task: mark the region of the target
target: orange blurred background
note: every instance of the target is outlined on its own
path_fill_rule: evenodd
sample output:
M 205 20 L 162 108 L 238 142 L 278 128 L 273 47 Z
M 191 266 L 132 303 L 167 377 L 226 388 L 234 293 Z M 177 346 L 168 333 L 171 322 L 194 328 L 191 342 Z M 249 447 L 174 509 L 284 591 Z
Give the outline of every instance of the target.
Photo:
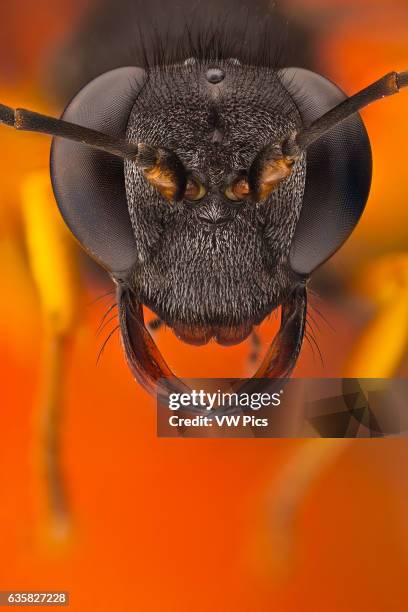
M 1 128 L 0 253 L 3 269 L 0 308 L 0 369 L 2 382 L 0 420 L 0 590 L 69 591 L 73 611 L 141 610 L 145 612 L 228 611 L 342 612 L 348 610 L 400 612 L 407 608 L 408 498 L 408 446 L 403 439 L 345 441 L 315 440 L 157 439 L 154 402 L 131 378 L 116 335 L 109 343 L 97 367 L 96 358 L 104 336 L 95 336 L 102 316 L 111 301 L 110 296 L 96 299 L 110 289 L 106 279 L 91 272 L 80 257 L 81 288 L 78 295 L 78 316 L 63 378 L 62 464 L 72 524 L 68 536 L 59 540 L 47 534 L 43 476 L 38 460 L 38 427 L 42 382 L 43 322 L 37 290 L 30 271 L 21 206 L 21 181 L 31 171 L 47 167 L 50 141 L 47 137 L 16 133 Z M 385 254 L 407 251 L 408 189 L 406 159 L 408 92 L 377 103 L 362 112 L 373 147 L 374 171 L 372 191 L 363 219 L 346 246 L 320 271 L 316 289 L 335 286 L 318 305 L 334 329 L 323 323 L 314 332 L 323 356 L 323 364 L 306 343 L 295 375 L 300 376 L 341 376 L 343 364 L 373 312 L 373 304 L 353 294 L 350 281 L 366 266 Z M 288 14 L 311 29 L 316 41 L 318 69 L 351 94 L 390 70 L 408 69 L 408 7 L 405 0 L 288 0 L 284 5 Z M 15 0 L 0 9 L 0 102 L 58 114 L 42 88 L 43 69 L 56 47 L 73 30 L 90 3 L 85 0 Z M 168 330 L 158 331 L 157 342 L 176 372 L 185 376 L 238 376 L 248 374 L 248 343 L 227 349 L 211 345 L 198 349 L 179 343 Z M 273 320 L 259 331 L 265 347 L 277 326 Z M 404 355 L 398 373 L 407 375 L 408 361 Z

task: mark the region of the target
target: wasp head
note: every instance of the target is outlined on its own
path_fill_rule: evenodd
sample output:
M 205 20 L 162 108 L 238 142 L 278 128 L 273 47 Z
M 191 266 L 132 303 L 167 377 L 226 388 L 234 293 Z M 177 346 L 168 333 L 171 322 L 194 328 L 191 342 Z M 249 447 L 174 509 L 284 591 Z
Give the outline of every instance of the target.
M 300 126 L 300 115 L 291 97 L 274 70 L 243 66 L 233 60 L 213 63 L 189 61 L 182 64 L 150 71 L 148 80 L 135 101 L 127 126 L 127 138 L 133 143 L 144 142 L 170 150 L 181 163 L 173 174 L 174 188 L 168 197 L 148 180 L 144 170 L 130 160 L 125 162 L 126 195 L 139 254 L 131 278 L 133 292 L 185 341 L 202 345 L 212 338 L 222 344 L 234 344 L 242 341 L 291 291 L 294 275 L 287 263 L 289 250 L 301 207 L 305 181 L 305 161 L 302 157 L 279 168 L 273 166 L 273 151 L 264 152 L 270 142 L 278 143 Z M 279 152 L 279 161 L 285 157 Z

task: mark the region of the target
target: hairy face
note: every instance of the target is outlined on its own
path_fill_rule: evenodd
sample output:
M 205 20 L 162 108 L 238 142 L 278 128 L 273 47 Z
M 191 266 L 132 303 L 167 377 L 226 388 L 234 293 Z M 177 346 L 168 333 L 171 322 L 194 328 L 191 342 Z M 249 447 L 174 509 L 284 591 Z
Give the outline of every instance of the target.
M 141 301 L 154 310 L 185 341 L 201 344 L 213 337 L 221 343 L 232 344 L 243 340 L 264 317 L 285 300 L 292 286 L 292 275 L 287 264 L 287 257 L 301 207 L 305 181 L 305 158 L 298 159 L 290 175 L 261 203 L 249 198 L 233 202 L 224 194 L 239 173 L 248 171 L 255 157 L 264 146 L 288 136 L 301 122 L 297 107 L 279 79 L 278 73 L 266 68 L 250 68 L 232 60 L 214 63 L 187 62 L 176 66 L 150 70 L 148 80 L 133 106 L 127 129 L 127 139 L 171 149 L 178 155 L 188 172 L 197 177 L 205 188 L 205 195 L 198 201 L 181 200 L 177 202 L 168 201 L 148 182 L 136 165 L 129 161 L 125 165 L 126 190 L 130 214 L 138 248 L 138 261 L 132 276 L 133 289 Z

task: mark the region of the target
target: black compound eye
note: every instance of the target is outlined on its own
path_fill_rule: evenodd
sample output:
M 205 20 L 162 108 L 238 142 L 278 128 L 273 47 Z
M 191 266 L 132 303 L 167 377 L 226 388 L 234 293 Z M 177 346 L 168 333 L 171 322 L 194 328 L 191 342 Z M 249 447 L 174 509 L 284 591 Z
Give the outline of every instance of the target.
M 202 199 L 206 194 L 206 190 L 204 186 L 198 178 L 190 176 L 187 180 L 186 189 L 185 188 L 184 198 L 190 201 L 198 201 Z
M 372 165 L 370 143 L 363 123 L 359 115 L 355 114 L 348 119 L 337 125 L 309 147 L 306 154 L 306 182 L 301 213 L 292 242 L 289 258 L 292 269 L 302 275 L 308 275 L 336 252 L 353 231 L 359 220 L 365 207 L 371 183 Z M 308 125 L 346 98 L 345 94 L 334 84 L 320 75 L 304 69 L 291 68 L 280 71 L 281 80 L 294 99 L 299 109 L 303 122 Z
M 55 138 L 52 145 L 51 160 L 51 176 L 55 195 L 59 209 L 67 225 L 84 248 L 91 256 L 116 277 L 123 277 L 136 261 L 137 249 L 128 210 L 125 188 L 123 160 L 80 143 L 60 138 Z M 64 120 L 97 130 L 112 136 L 125 137 L 128 119 L 135 100 L 146 79 L 145 70 L 135 67 L 124 67 L 105 73 L 89 83 L 75 96 L 66 109 L 63 115 Z

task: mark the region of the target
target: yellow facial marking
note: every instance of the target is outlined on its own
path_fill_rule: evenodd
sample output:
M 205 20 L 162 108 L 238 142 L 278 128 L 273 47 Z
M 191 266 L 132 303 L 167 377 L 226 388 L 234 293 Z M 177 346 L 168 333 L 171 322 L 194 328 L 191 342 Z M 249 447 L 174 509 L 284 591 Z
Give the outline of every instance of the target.
M 187 182 L 186 190 L 185 191 L 184 198 L 191 201 L 197 201 L 203 198 L 206 193 L 206 189 L 198 179 L 190 177 Z
M 250 191 L 249 184 L 245 178 L 240 178 L 234 182 L 229 186 L 227 188 L 224 193 L 227 198 L 233 201 L 239 201 L 245 199 L 249 195 Z
M 266 199 L 269 195 L 280 183 L 284 179 L 288 177 L 291 173 L 295 158 L 287 156 L 273 160 L 267 161 L 263 166 L 259 182 L 259 199 L 262 200 Z
M 178 185 L 174 174 L 166 168 L 164 168 L 159 165 L 156 165 L 143 171 L 146 178 L 167 200 L 174 200 L 178 189 Z

